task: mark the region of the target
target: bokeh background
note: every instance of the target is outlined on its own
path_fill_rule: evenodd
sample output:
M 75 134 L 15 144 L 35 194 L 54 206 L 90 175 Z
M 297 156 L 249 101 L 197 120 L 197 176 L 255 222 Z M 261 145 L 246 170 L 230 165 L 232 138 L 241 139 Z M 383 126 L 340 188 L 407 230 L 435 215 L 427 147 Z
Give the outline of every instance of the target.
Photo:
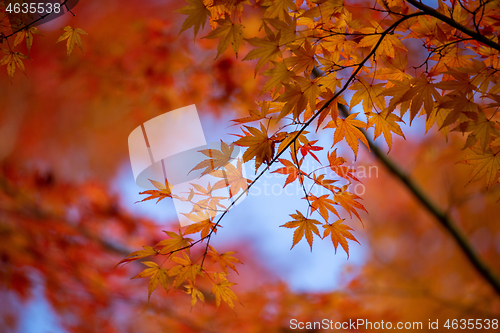
M 174 11 L 185 4 L 177 1 L 81 1 L 72 12 L 39 27 L 44 37 L 35 37 L 29 60 L 25 60 L 26 74 L 17 72 L 12 82 L 4 71 L 0 76 L 0 331 L 30 333 L 63 332 L 233 332 L 287 332 L 291 318 L 308 321 L 327 319 L 337 321 L 362 318 L 374 321 L 421 321 L 472 318 L 499 318 L 500 299 L 465 258 L 453 240 L 398 181 L 363 147 L 354 166 L 370 170 L 358 190 L 369 213 L 347 221 L 361 244 L 350 243 L 350 258 L 339 248 L 336 254 L 331 242 L 315 238 L 312 253 L 304 240 L 292 249 L 292 230 L 278 227 L 290 220 L 289 214 L 306 207 L 301 189 L 292 186 L 286 194 L 282 188 L 286 177 L 271 173 L 260 180 L 248 197 L 228 214 L 212 243 L 219 248 L 236 251 L 244 264 L 238 267 L 240 274 L 230 275 L 241 303 L 233 310 L 224 305 L 217 309 L 208 291 L 206 304 L 190 309 L 190 297 L 181 291 L 166 293 L 158 289 L 147 301 L 147 281 L 128 279 L 142 269 L 138 263 L 115 269 L 115 265 L 128 253 L 163 239 L 162 230 L 178 230 L 172 201 L 135 203 L 144 198 L 135 184 L 128 157 L 127 135 L 141 123 L 165 112 L 196 103 L 208 141 L 233 141 L 238 130 L 230 120 L 242 117 L 255 108 L 264 77 L 254 74 L 255 62 L 241 62 L 249 47 L 245 44 L 238 59 L 228 51 L 215 60 L 215 40 L 193 40 L 192 31 L 178 35 L 184 16 Z M 425 123 L 418 119 L 410 126 L 402 126 L 407 140 L 398 137 L 389 156 L 419 184 L 430 198 L 448 212 L 482 258 L 498 273 L 500 269 L 499 187 L 486 190 L 483 184 L 468 184 L 470 168 L 459 164 L 464 138 L 453 132 L 446 138 L 434 128 L 425 135 Z M 90 35 L 83 37 L 84 53 L 77 49 L 68 58 L 64 43 L 55 43 L 66 25 L 82 28 Z M 259 34 L 259 14 L 246 18 L 248 36 Z M 333 141 L 331 131 L 315 135 L 327 150 Z M 339 144 L 338 153 L 353 158 L 349 149 Z M 326 160 L 326 150 L 316 153 L 321 160 Z M 375 141 L 386 152 L 385 141 Z

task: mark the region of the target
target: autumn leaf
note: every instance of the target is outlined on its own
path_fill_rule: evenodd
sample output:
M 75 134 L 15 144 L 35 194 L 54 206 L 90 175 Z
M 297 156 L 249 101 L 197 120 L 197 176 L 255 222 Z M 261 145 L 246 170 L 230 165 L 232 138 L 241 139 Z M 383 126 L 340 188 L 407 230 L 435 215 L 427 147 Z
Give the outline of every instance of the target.
M 367 82 L 364 78 L 359 78 L 359 82 L 354 83 L 349 89 L 356 91 L 351 99 L 350 106 L 350 110 L 355 106 L 361 102 L 362 102 L 364 113 L 370 113 L 374 107 L 377 112 L 385 109 L 385 101 L 383 97 L 379 96 L 384 90 L 384 84 L 380 83 L 376 84 L 371 84 Z
M 69 58 L 69 56 L 72 52 L 75 44 L 83 51 L 83 47 L 80 34 L 81 35 L 88 35 L 86 32 L 79 28 L 73 28 L 70 26 L 66 26 L 66 27 L 62 29 L 65 31 L 59 38 L 56 43 L 58 43 L 62 41 L 67 40 L 66 46 L 67 48 L 67 55 Z
M 357 242 L 359 244 L 358 240 L 349 232 L 353 229 L 348 226 L 343 224 L 344 220 L 338 220 L 331 224 L 324 224 L 323 227 L 325 228 L 323 238 L 327 237 L 329 234 L 335 249 L 335 254 L 339 243 L 345 251 L 349 259 L 349 247 L 347 239 Z
M 243 26 L 240 24 L 235 24 L 229 19 L 223 19 L 219 20 L 216 20 L 219 26 L 203 38 L 210 39 L 220 38 L 219 44 L 217 50 L 217 54 L 216 58 L 224 52 L 231 42 L 234 51 L 237 58 L 240 44 L 243 40 Z
M 371 112 L 368 115 L 369 118 L 367 126 L 375 128 L 374 136 L 374 140 L 383 133 L 386 142 L 389 148 L 389 153 L 392 148 L 392 132 L 396 134 L 405 138 L 403 133 L 398 123 L 396 122 L 404 122 L 401 118 L 396 115 L 392 113 L 389 113 L 385 110 L 379 113 Z
M 203 0 L 186 0 L 190 5 L 184 7 L 178 10 L 179 13 L 183 14 L 188 16 L 183 23 L 183 24 L 179 33 L 183 32 L 193 26 L 194 26 L 194 37 L 196 38 L 197 32 L 198 34 L 199 29 L 204 27 L 207 19 L 210 15 L 210 11 L 206 7 Z
M 148 195 L 150 196 L 140 201 L 141 202 L 154 199 L 158 199 L 157 203 L 162 200 L 166 198 L 172 198 L 172 195 L 171 190 L 172 186 L 170 185 L 166 179 L 165 180 L 165 184 L 163 184 L 157 181 L 149 179 L 152 184 L 158 189 L 156 190 L 149 190 L 138 193 L 141 195 Z
M 244 126 L 249 131 L 247 132 L 244 131 L 245 135 L 234 143 L 240 146 L 248 147 L 243 154 L 243 158 L 244 162 L 247 162 L 254 158 L 255 158 L 255 169 L 257 170 L 263 162 L 270 163 L 274 155 L 274 144 L 272 140 L 268 136 L 267 130 L 261 122 L 260 126 L 260 130 L 256 128 L 252 127 Z
M 43 36 L 39 31 L 37 27 L 31 27 L 26 29 L 25 29 L 17 33 L 14 42 L 14 46 L 18 45 L 19 44 L 24 40 L 26 41 L 26 45 L 28 50 L 28 54 L 30 53 L 33 42 L 33 35 L 36 35 Z
M 189 284 L 184 286 L 186 289 L 186 293 L 191 295 L 191 307 L 195 307 L 194 306 L 197 302 L 198 298 L 201 302 L 204 302 L 205 300 L 204 294 L 198 289 L 195 287 L 191 281 L 189 281 Z
M 272 173 L 277 173 L 281 174 L 288 175 L 288 176 L 283 187 L 291 183 L 297 179 L 298 176 L 301 184 L 303 183 L 304 177 L 302 172 L 298 169 L 296 165 L 289 161 L 285 159 L 279 159 L 279 161 L 286 167 L 283 167 L 271 172 Z M 301 163 L 299 161 L 299 167 Z
M 148 288 L 148 301 L 151 295 L 156 288 L 159 282 L 164 288 L 168 292 L 169 287 L 168 284 L 169 280 L 168 275 L 169 274 L 167 270 L 158 266 L 155 262 L 147 261 L 141 263 L 149 267 L 144 270 L 140 273 L 131 279 L 137 278 L 141 278 L 150 277 Z
M 484 178 L 486 182 L 486 187 L 489 188 L 490 186 L 499 182 L 500 162 L 500 153 L 497 151 L 495 154 L 490 148 L 483 152 L 481 148 L 474 146 L 470 148 L 474 154 L 466 156 L 460 163 L 468 164 L 473 166 L 473 170 L 471 172 L 471 178 L 469 182 L 470 183 Z
M 121 260 L 115 267 L 121 264 L 126 264 L 130 262 L 150 256 L 158 254 L 159 252 L 152 247 L 150 246 L 143 246 L 144 250 L 141 250 L 133 252 L 127 255 L 125 259 Z
M 234 309 L 234 305 L 233 300 L 237 300 L 237 296 L 230 288 L 236 284 L 231 282 L 226 279 L 225 274 L 221 273 L 214 273 L 214 280 L 219 282 L 214 283 L 212 288 L 212 292 L 215 296 L 217 309 L 223 300 L 229 306 Z
M 274 67 L 263 72 L 262 74 L 269 77 L 269 78 L 263 87 L 261 92 L 266 92 L 274 89 L 274 93 L 278 92 L 284 84 L 289 84 L 291 76 L 295 75 L 295 73 L 287 67 L 287 65 L 283 62 L 270 61 L 274 66 Z
M 184 235 L 192 234 L 197 233 L 201 231 L 200 237 L 203 238 L 207 236 L 213 229 L 213 233 L 216 234 L 218 229 L 223 226 L 217 225 L 212 221 L 210 216 L 206 213 L 206 218 L 200 221 L 197 219 L 193 218 L 193 216 L 199 216 L 192 214 L 183 214 L 187 217 L 192 221 L 194 220 L 196 223 L 191 224 L 187 226 L 186 230 L 184 231 Z
M 313 212 L 317 210 L 319 210 L 320 215 L 321 215 L 327 223 L 329 216 L 328 210 L 329 211 L 333 213 L 340 218 L 340 217 L 337 211 L 334 206 L 334 205 L 338 204 L 336 202 L 328 198 L 329 196 L 328 194 L 317 197 L 313 195 L 310 194 L 308 197 L 311 203 L 311 212 Z
M 28 57 L 23 54 L 18 52 L 14 52 L 6 49 L 2 49 L 2 50 L 5 55 L 4 56 L 0 61 L 0 66 L 7 65 L 7 72 L 11 80 L 12 80 L 15 72 L 16 66 L 24 72 L 25 72 L 25 68 L 22 59 L 28 59 Z
M 278 55 L 281 55 L 280 46 L 280 32 L 274 33 L 266 26 L 264 26 L 266 31 L 267 37 L 262 38 L 255 37 L 247 40 L 252 46 L 258 47 L 252 50 L 247 54 L 243 60 L 248 60 L 259 59 L 256 67 L 255 74 L 256 75 L 258 71 L 262 66 L 270 61 L 275 60 Z
M 230 163 L 226 164 L 223 170 L 219 170 L 212 173 L 212 176 L 219 178 L 223 178 L 214 184 L 214 188 L 218 189 L 219 188 L 229 187 L 230 194 L 230 198 L 237 194 L 241 191 L 246 191 L 251 181 L 247 179 L 243 176 L 243 168 L 242 170 L 243 163 L 241 159 L 238 159 L 236 167 Z
M 331 170 L 333 171 L 339 176 L 348 180 L 350 178 L 354 180 L 359 181 L 359 179 L 355 177 L 356 176 L 352 174 L 357 171 L 345 165 L 344 165 L 347 161 L 342 157 L 337 157 L 337 149 L 336 149 L 330 153 L 327 154 L 328 162 L 329 160 Z
M 238 274 L 239 274 L 234 264 L 232 263 L 236 263 L 243 264 L 241 261 L 233 256 L 231 256 L 237 252 L 231 251 L 230 251 L 220 254 L 211 246 L 209 246 L 210 250 L 208 253 L 209 256 L 211 256 L 212 260 L 219 263 L 219 265 L 225 274 L 228 274 L 228 268 L 232 269 L 234 271 Z
M 154 247 L 161 247 L 160 254 L 165 254 L 170 252 L 179 250 L 185 248 L 189 251 L 189 247 L 188 247 L 193 240 L 189 238 L 184 238 L 184 237 L 180 230 L 178 234 L 174 232 L 168 231 L 163 231 L 171 238 L 158 242 Z
M 458 131 L 464 133 L 471 132 L 468 137 L 465 148 L 472 147 L 478 140 L 481 144 L 481 148 L 483 152 L 487 150 L 489 140 L 492 135 L 500 136 L 500 132 L 497 128 L 497 123 L 487 118 L 483 110 L 481 108 L 478 113 L 472 112 L 463 112 L 471 120 L 462 122 L 455 127 L 452 131 Z
M 361 222 L 361 219 L 357 211 L 358 210 L 362 210 L 367 212 L 364 206 L 360 203 L 355 200 L 362 199 L 357 195 L 347 191 L 349 184 L 342 186 L 340 191 L 334 194 L 334 200 L 349 213 L 350 217 L 353 213 Z
M 357 158 L 358 148 L 358 139 L 362 141 L 369 149 L 369 145 L 367 140 L 365 136 L 358 128 L 367 126 L 364 122 L 355 119 L 358 113 L 353 113 L 344 119 L 339 117 L 336 121 L 330 121 L 324 128 L 335 128 L 334 141 L 332 147 L 343 139 L 345 139 L 353 151 L 355 155 L 355 159 Z
M 206 149 L 198 151 L 209 158 L 201 162 L 194 167 L 190 172 L 201 169 L 205 168 L 201 175 L 206 175 L 211 173 L 216 170 L 217 170 L 226 165 L 233 159 L 232 155 L 234 150 L 234 144 L 229 145 L 221 140 L 221 150 L 215 149 Z
M 319 231 L 316 225 L 322 223 L 313 219 L 309 219 L 303 216 L 303 214 L 297 210 L 297 214 L 289 214 L 294 220 L 286 223 L 280 227 L 293 228 L 298 228 L 294 232 L 292 249 L 302 238 L 305 234 L 306 239 L 310 246 L 310 248 L 312 253 L 313 233 L 320 236 Z
M 173 257 L 171 260 L 178 264 L 169 270 L 169 276 L 175 276 L 173 284 L 176 288 L 180 286 L 186 279 L 194 284 L 197 276 L 202 274 L 201 268 L 199 264 L 196 264 L 192 262 L 190 257 L 183 253 L 183 257 Z

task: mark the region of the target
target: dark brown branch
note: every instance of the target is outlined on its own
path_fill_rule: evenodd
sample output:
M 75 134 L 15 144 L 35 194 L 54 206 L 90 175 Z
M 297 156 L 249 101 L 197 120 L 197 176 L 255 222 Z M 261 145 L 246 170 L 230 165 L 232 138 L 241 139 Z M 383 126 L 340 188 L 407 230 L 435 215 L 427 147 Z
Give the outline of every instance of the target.
M 401 170 L 397 164 L 393 161 L 384 153 L 380 149 L 367 135 L 366 131 L 360 129 L 367 139 L 372 154 L 387 168 L 389 172 L 402 182 L 405 186 L 412 194 L 450 235 L 453 238 L 468 260 L 492 287 L 499 296 L 500 294 L 500 283 L 498 278 L 483 260 L 479 256 L 472 247 L 466 237 L 457 227 L 445 211 L 439 208 L 413 180 L 413 179 Z M 345 105 L 339 104 L 339 109 L 343 117 L 347 117 L 349 114 Z
M 432 16 L 442 21 L 473 38 L 473 39 L 486 45 L 500 52 L 500 44 L 484 36 L 479 33 L 472 30 L 460 24 L 453 19 L 422 3 L 416 0 L 405 0 L 409 3 L 420 10 L 427 15 Z

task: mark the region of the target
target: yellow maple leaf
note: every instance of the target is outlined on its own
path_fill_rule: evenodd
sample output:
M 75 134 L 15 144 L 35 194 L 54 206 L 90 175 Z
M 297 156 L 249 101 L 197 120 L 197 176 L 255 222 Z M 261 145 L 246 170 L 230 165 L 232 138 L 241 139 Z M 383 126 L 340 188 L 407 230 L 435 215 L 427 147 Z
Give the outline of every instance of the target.
M 69 56 L 72 52 L 75 44 L 83 51 L 83 47 L 80 35 L 88 35 L 86 32 L 79 28 L 75 29 L 69 26 L 66 27 L 62 29 L 65 31 L 59 38 L 56 42 L 57 43 L 61 42 L 62 41 L 67 40 L 66 46 L 67 48 L 67 55 Z
M 159 242 L 154 247 L 161 247 L 160 254 L 164 254 L 185 248 L 189 251 L 189 247 L 188 247 L 193 240 L 189 238 L 184 238 L 184 237 L 180 230 L 178 234 L 174 232 L 164 231 L 170 238 Z
M 290 216 L 295 219 L 284 224 L 279 227 L 293 228 L 297 228 L 294 232 L 292 249 L 302 238 L 305 234 L 306 239 L 310 246 L 312 252 L 313 236 L 313 231 L 317 235 L 321 237 L 318 229 L 316 225 L 322 223 L 314 219 L 309 219 L 303 216 L 303 214 L 296 209 L 297 214 L 290 214 Z
M 19 44 L 24 40 L 26 41 L 26 45 L 28 50 L 28 54 L 29 54 L 33 43 L 33 35 L 36 35 L 43 36 L 39 31 L 37 27 L 31 27 L 26 29 L 25 29 L 17 33 L 14 42 L 14 46 L 18 45 Z
M 226 19 L 216 20 L 219 26 L 203 38 L 210 39 L 220 38 L 217 50 L 217 54 L 216 58 L 224 52 L 231 42 L 234 51 L 237 58 L 240 44 L 243 40 L 243 26 L 240 24 L 235 24 L 228 18 Z
M 158 199 L 157 203 L 165 198 L 169 197 L 172 198 L 172 194 L 171 191 L 172 187 L 165 178 L 165 184 L 163 184 L 157 181 L 149 179 L 152 184 L 158 189 L 156 190 L 149 190 L 138 193 L 141 195 L 148 195 L 150 196 L 140 201 L 141 202 L 153 199 Z
M 198 299 L 202 302 L 206 301 L 205 300 L 204 294 L 198 289 L 195 287 L 191 281 L 190 280 L 188 285 L 184 285 L 187 290 L 185 291 L 186 293 L 191 295 L 192 296 L 191 303 L 191 307 L 194 307 Z
M 186 15 L 188 15 L 181 28 L 180 33 L 188 29 L 194 25 L 194 35 L 195 39 L 200 27 L 203 28 L 205 24 L 207 19 L 211 14 L 202 0 L 186 0 L 190 5 L 184 7 L 178 10 L 179 13 Z
M 469 182 L 470 183 L 484 178 L 486 182 L 486 186 L 488 189 L 491 185 L 499 182 L 500 164 L 500 153 L 497 151 L 495 154 L 489 147 L 484 153 L 480 147 L 473 146 L 471 149 L 474 154 L 466 156 L 463 160 L 458 163 L 473 165 L 473 169 L 471 173 L 471 178 Z
M 404 122 L 401 118 L 392 113 L 387 113 L 389 111 L 385 110 L 379 113 L 372 112 L 369 114 L 368 127 L 374 126 L 375 129 L 374 134 L 374 140 L 383 133 L 385 140 L 387 143 L 390 151 L 392 147 L 392 136 L 391 132 L 395 132 L 394 133 L 405 138 L 403 133 L 398 123 L 396 122 Z
M 275 60 L 278 55 L 282 56 L 281 55 L 280 44 L 280 32 L 275 33 L 270 30 L 265 24 L 264 26 L 267 36 L 262 38 L 255 37 L 250 39 L 246 39 L 252 46 L 258 47 L 252 50 L 245 56 L 243 60 L 248 60 L 259 59 L 256 66 L 255 75 L 256 75 L 258 71 L 264 64 L 269 62 Z
M 233 256 L 231 256 L 237 252 L 231 251 L 220 254 L 211 246 L 209 246 L 210 250 L 212 250 L 207 253 L 209 254 L 214 262 L 218 262 L 220 267 L 224 272 L 226 275 L 228 272 L 228 268 L 232 269 L 233 270 L 238 274 L 239 274 L 233 262 L 236 263 L 242 264 L 242 262 L 238 259 Z
M 148 301 L 151 295 L 156 288 L 159 281 L 167 292 L 169 287 L 168 284 L 169 280 L 168 275 L 169 275 L 167 270 L 158 266 L 155 262 L 149 261 L 143 262 L 143 264 L 149 267 L 144 270 L 140 273 L 131 279 L 137 278 L 141 278 L 150 277 L 148 288 Z
M 14 52 L 10 50 L 5 49 L 1 49 L 5 55 L 4 56 L 0 61 L 0 66 L 7 65 L 7 72 L 11 80 L 12 80 L 15 72 L 16 66 L 24 72 L 25 72 L 25 67 L 22 61 L 22 59 L 27 59 L 29 58 L 25 55 L 19 52 Z
M 214 283 L 212 289 L 212 293 L 215 294 L 217 308 L 221 305 L 221 300 L 228 304 L 232 308 L 234 309 L 234 305 L 233 300 L 237 300 L 237 295 L 230 289 L 235 283 L 230 282 L 226 279 L 225 274 L 221 273 L 214 273 L 214 280 L 219 282 Z

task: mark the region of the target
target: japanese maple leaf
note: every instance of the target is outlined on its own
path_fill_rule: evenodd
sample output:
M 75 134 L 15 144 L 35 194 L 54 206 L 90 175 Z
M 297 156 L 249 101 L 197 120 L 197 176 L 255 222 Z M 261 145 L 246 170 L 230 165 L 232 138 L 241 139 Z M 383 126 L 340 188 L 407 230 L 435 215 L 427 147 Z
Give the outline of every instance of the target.
M 249 110 L 250 115 L 247 117 L 232 120 L 232 121 L 240 124 L 245 123 L 256 121 L 263 119 L 269 114 L 276 113 L 280 111 L 283 103 L 266 101 L 258 102 L 261 110 Z
M 200 150 L 199 152 L 210 158 L 203 161 L 196 165 L 190 172 L 201 169 L 205 168 L 201 175 L 201 176 L 209 174 L 216 170 L 217 170 L 226 165 L 232 160 L 232 154 L 234 150 L 234 144 L 228 145 L 221 140 L 221 150 L 215 149 L 208 149 Z
M 333 205 L 337 204 L 336 202 L 330 199 L 328 199 L 328 194 L 317 197 L 313 195 L 309 195 L 308 197 L 311 202 L 311 212 L 313 212 L 317 210 L 319 210 L 320 215 L 326 220 L 324 221 L 328 221 L 329 215 L 328 211 L 332 212 L 340 218 L 340 217 L 337 211 Z
M 30 54 L 30 52 L 33 42 L 33 35 L 36 35 L 43 36 L 39 31 L 37 27 L 29 27 L 31 28 L 24 29 L 16 34 L 16 37 L 14 41 L 14 46 L 18 45 L 19 44 L 24 40 L 26 41 L 26 45 L 28 50 L 28 54 Z
M 385 109 L 385 102 L 384 98 L 379 94 L 384 91 L 384 84 L 381 83 L 377 84 L 370 84 L 363 78 L 359 78 L 359 82 L 354 83 L 349 89 L 356 91 L 351 99 L 350 106 L 350 110 L 356 105 L 362 102 L 364 113 L 370 113 L 375 106 L 378 111 Z
M 22 59 L 28 59 L 28 57 L 23 54 L 18 52 L 14 52 L 6 49 L 2 49 L 3 53 L 5 54 L 4 56 L 0 61 L 0 66 L 7 65 L 7 72 L 11 80 L 12 80 L 13 77 L 15 72 L 16 66 L 24 72 L 25 71 L 25 67 L 22 61 Z
M 268 81 L 263 86 L 262 92 L 266 92 L 274 89 L 274 93 L 277 93 L 282 86 L 289 83 L 292 75 L 294 75 L 294 72 L 288 69 L 284 62 L 279 62 L 271 61 L 274 67 L 263 72 L 262 74 L 269 77 Z
M 169 276 L 175 276 L 173 284 L 176 287 L 180 286 L 187 278 L 190 282 L 194 282 L 197 275 L 202 275 L 201 269 L 200 265 L 192 262 L 190 257 L 183 252 L 183 257 L 173 257 L 172 261 L 178 264 L 169 270 Z
M 279 159 L 279 161 L 286 167 L 283 167 L 271 172 L 272 173 L 278 173 L 283 174 L 288 176 L 285 183 L 283 187 L 291 183 L 297 179 L 298 176 L 301 184 L 302 184 L 304 179 L 304 177 L 302 173 L 297 167 L 294 163 L 285 159 Z
M 481 144 L 481 148 L 483 152 L 487 149 L 489 141 L 491 134 L 496 134 L 494 135 L 500 136 L 500 131 L 496 127 L 497 123 L 487 118 L 483 110 L 481 108 L 478 113 L 472 112 L 465 112 L 464 114 L 468 116 L 472 120 L 463 122 L 456 126 L 452 131 L 467 132 L 471 132 L 467 138 L 466 147 L 471 147 L 479 140 Z
M 375 129 L 374 136 L 374 140 L 383 133 L 385 140 L 387 143 L 390 151 L 392 147 L 392 136 L 391 132 L 395 132 L 394 133 L 405 138 L 403 133 L 398 123 L 396 122 L 404 122 L 401 118 L 396 115 L 392 113 L 388 113 L 387 109 L 379 113 L 374 112 L 370 112 L 368 115 L 369 118 L 367 127 L 372 127 L 373 125 Z
M 335 253 L 336 253 L 339 242 L 349 258 L 349 248 L 348 244 L 347 239 L 357 242 L 359 244 L 358 240 L 349 232 L 353 229 L 348 226 L 343 224 L 344 220 L 339 220 L 331 224 L 325 224 L 322 226 L 326 229 L 324 230 L 323 239 L 329 235 L 330 235 L 335 249 Z
M 293 228 L 298 228 L 294 232 L 292 249 L 302 238 L 305 234 L 306 239 L 309 244 L 312 252 L 313 235 L 313 231 L 317 235 L 321 237 L 318 229 L 316 225 L 322 223 L 314 219 L 309 219 L 303 216 L 303 214 L 296 209 L 297 214 L 289 214 L 294 220 L 286 223 L 280 227 Z
M 179 13 L 186 15 L 188 15 L 181 28 L 180 33 L 188 29 L 194 25 L 194 35 L 195 39 L 200 27 L 203 28 L 205 24 L 207 19 L 210 15 L 210 11 L 206 7 L 203 0 L 186 0 L 190 5 L 184 7 L 178 10 Z
M 220 254 L 211 246 L 209 246 L 210 250 L 207 255 L 211 256 L 211 257 L 214 262 L 218 262 L 221 268 L 224 272 L 226 275 L 228 272 L 228 268 L 232 269 L 233 270 L 238 274 L 239 274 L 234 264 L 232 263 L 237 263 L 242 264 L 242 262 L 238 259 L 232 256 L 232 255 L 236 253 L 237 252 L 231 251 Z
M 440 101 L 441 97 L 436 89 L 435 84 L 429 81 L 429 80 L 425 74 L 421 74 L 420 77 L 412 80 L 411 88 L 401 97 L 400 103 L 411 99 L 410 116 L 410 123 L 419 112 L 423 105 L 425 111 L 428 116 L 430 115 L 433 109 L 434 105 L 434 101 Z
M 230 282 L 226 279 L 225 274 L 221 273 L 214 273 L 214 280 L 219 282 L 214 283 L 212 287 L 212 292 L 215 296 L 217 309 L 221 305 L 221 300 L 228 304 L 232 308 L 234 309 L 234 305 L 233 300 L 238 300 L 236 294 L 230 289 L 235 283 Z
M 444 97 L 442 102 L 438 104 L 438 109 L 447 109 L 451 110 L 447 115 L 440 127 L 440 131 L 444 127 L 450 125 L 458 120 L 460 116 L 464 113 L 470 114 L 473 113 L 477 113 L 478 105 L 475 103 L 462 92 L 454 91 Z
M 384 30 L 379 22 L 372 21 L 371 23 L 373 27 L 368 27 L 360 29 L 362 33 L 367 34 L 367 36 L 363 37 L 358 44 L 358 47 L 370 47 L 372 50 L 377 44 L 376 56 L 385 55 L 394 58 L 397 49 L 404 51 L 407 51 L 400 39 L 402 35 L 396 33 L 392 34 L 388 34 L 384 36 L 383 40 L 379 43 L 381 37 L 380 35 Z
M 141 278 L 150 277 L 148 288 L 148 301 L 152 293 L 156 288 L 159 281 L 166 291 L 168 291 L 168 284 L 169 280 L 168 276 L 168 272 L 165 268 L 161 268 L 154 262 L 148 261 L 143 262 L 143 264 L 149 267 L 144 270 L 140 273 L 131 279 L 137 278 Z
M 274 144 L 272 140 L 268 136 L 267 130 L 261 122 L 260 126 L 260 130 L 254 127 L 244 126 L 249 131 L 243 133 L 247 134 L 235 142 L 236 145 L 248 147 L 243 154 L 243 158 L 244 162 L 247 162 L 254 158 L 255 158 L 255 165 L 256 171 L 260 166 L 263 162 L 270 163 L 274 155 Z
M 296 10 L 296 6 L 293 0 L 275 0 L 271 2 L 270 1 L 270 5 L 266 10 L 264 17 L 269 18 L 278 18 L 282 21 L 286 21 L 286 16 L 289 16 L 289 11 L 292 10 L 292 11 Z
M 236 166 L 230 163 L 224 166 L 224 170 L 218 170 L 212 173 L 213 177 L 223 178 L 213 185 L 215 189 L 219 188 L 230 187 L 230 197 L 232 197 L 240 192 L 240 190 L 246 190 L 251 181 L 247 179 L 243 176 L 242 164 L 242 160 L 239 159 Z
M 280 119 L 286 116 L 291 113 L 293 113 L 295 119 L 305 110 L 308 102 L 306 97 L 303 92 L 301 86 L 296 82 L 289 84 L 284 84 L 286 90 L 278 97 L 276 101 L 285 103 L 282 108 L 279 117 Z
M 348 184 L 342 187 L 340 191 L 334 194 L 334 200 L 348 212 L 351 217 L 353 213 L 361 222 L 361 219 L 356 209 L 361 209 L 367 212 L 364 206 L 360 203 L 355 200 L 362 199 L 355 194 L 347 191 Z
M 121 260 L 116 266 L 120 265 L 121 264 L 126 264 L 130 262 L 150 256 L 158 254 L 159 252 L 152 247 L 150 246 L 143 246 L 144 250 L 141 250 L 133 252 L 127 255 L 125 259 Z
M 138 193 L 141 195 L 148 195 L 150 196 L 140 201 L 142 202 L 153 199 L 158 199 L 157 203 L 167 197 L 172 198 L 172 195 L 171 190 L 172 186 L 170 185 L 166 179 L 165 180 L 165 184 L 163 184 L 157 181 L 149 179 L 152 184 L 158 189 L 156 190 L 149 190 Z
M 187 248 L 193 240 L 189 238 L 184 238 L 184 237 L 180 230 L 178 234 L 174 232 L 164 231 L 170 238 L 159 242 L 154 247 L 161 247 L 160 254 L 164 254 L 184 248 Z
M 470 147 L 474 154 L 466 156 L 460 163 L 468 164 L 473 166 L 473 169 L 471 173 L 471 178 L 469 182 L 470 183 L 484 178 L 486 182 L 486 186 L 488 189 L 491 185 L 499 182 L 500 162 L 500 152 L 493 153 L 493 151 L 489 148 L 484 152 L 478 146 Z
M 335 149 L 331 154 L 329 153 L 327 154 L 328 162 L 329 160 L 331 170 L 333 171 L 339 176 L 343 178 L 348 179 L 350 178 L 354 180 L 359 181 L 352 173 L 357 171 L 356 170 L 343 165 L 347 162 L 346 161 L 343 157 L 337 157 L 337 149 Z
M 323 150 L 323 147 L 319 146 L 315 146 L 315 143 L 319 140 L 316 140 L 308 142 L 301 146 L 299 150 L 302 156 L 303 156 L 302 159 L 308 154 L 310 154 L 317 162 L 321 164 L 321 163 L 317 157 L 313 152 L 314 151 L 319 151 Z
M 255 37 L 250 39 L 246 39 L 249 43 L 257 48 L 252 50 L 247 54 L 243 60 L 248 60 L 259 59 L 256 66 L 255 75 L 256 75 L 259 69 L 266 63 L 270 61 L 275 60 L 278 55 L 282 56 L 281 55 L 280 46 L 280 32 L 274 33 L 265 25 L 264 26 L 267 36 L 268 37 L 261 38 Z
M 88 35 L 86 32 L 79 28 L 73 28 L 69 26 L 66 26 L 66 27 L 62 29 L 65 31 L 59 38 L 56 42 L 56 43 L 60 42 L 64 40 L 67 40 L 66 46 L 67 48 L 67 55 L 69 58 L 69 56 L 72 52 L 75 44 L 83 51 L 83 47 L 80 35 Z
M 290 65 L 294 66 L 293 70 L 297 73 L 301 73 L 305 71 L 310 74 L 314 67 L 318 65 L 318 63 L 315 57 L 316 55 L 316 45 L 312 46 L 306 38 L 304 45 L 299 48 L 293 51 L 294 55 L 289 60 Z
M 189 281 L 189 284 L 184 286 L 186 289 L 186 293 L 191 295 L 192 299 L 191 300 L 191 307 L 194 307 L 198 299 L 202 302 L 206 301 L 205 300 L 204 294 L 198 289 L 194 286 L 193 282 Z
M 324 128 L 335 128 L 334 141 L 332 147 L 343 139 L 345 139 L 353 151 L 355 155 L 355 159 L 357 158 L 358 148 L 358 139 L 362 141 L 369 149 L 369 145 L 367 140 L 365 136 L 359 129 L 361 127 L 366 127 L 366 124 L 363 122 L 354 118 L 359 114 L 354 112 L 344 119 L 339 116 L 336 121 L 330 121 Z
M 216 20 L 219 26 L 203 38 L 210 39 L 220 38 L 217 50 L 217 54 L 216 58 L 224 52 L 231 42 L 234 51 L 237 58 L 240 44 L 243 40 L 243 26 L 240 24 L 234 24 L 229 18 L 225 18 L 227 19 Z
M 210 214 L 205 210 L 201 210 L 193 214 L 189 214 L 181 213 L 189 219 L 195 223 L 188 225 L 185 231 L 184 230 L 184 235 L 192 234 L 197 233 L 201 231 L 200 237 L 203 238 L 207 236 L 213 229 L 213 233 L 216 234 L 218 229 L 223 227 L 220 225 L 216 225 L 213 221 L 213 216 L 216 214 Z

